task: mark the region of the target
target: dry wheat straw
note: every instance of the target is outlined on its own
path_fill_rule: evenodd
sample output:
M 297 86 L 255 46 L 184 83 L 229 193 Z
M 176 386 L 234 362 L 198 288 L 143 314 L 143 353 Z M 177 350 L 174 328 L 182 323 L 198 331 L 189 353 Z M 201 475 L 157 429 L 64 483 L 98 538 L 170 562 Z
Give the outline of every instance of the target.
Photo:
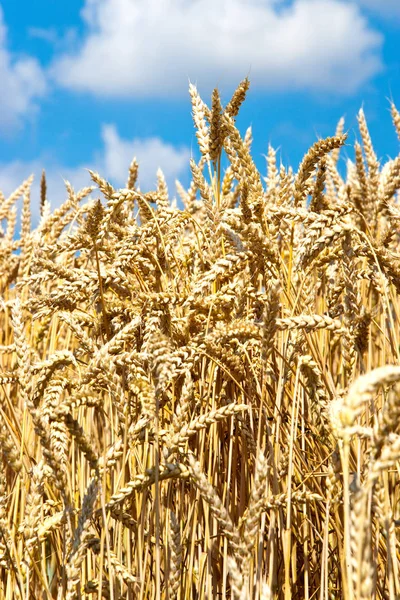
M 277 151 L 268 145 L 266 178 L 260 174 L 251 155 L 252 128 L 241 135 L 235 119 L 249 89 L 248 77 L 241 82 L 224 109 L 218 89 L 213 90 L 210 109 L 191 83 L 189 89 L 200 157 L 190 161 L 192 180 L 187 188 L 176 182 L 185 210 L 177 209 L 161 168 L 155 173 L 156 189 L 139 191 L 139 161 L 132 159 L 125 188 L 118 189 L 92 171 L 94 186 L 77 191 L 66 181 L 66 200 L 52 212 L 43 172 L 39 200 L 34 199 L 30 177 L 7 198 L 0 193 L 0 440 L 3 465 L 0 480 L 0 597 L 21 599 L 97 597 L 132 600 L 204 599 L 275 600 L 397 598 L 400 593 L 398 522 L 400 439 L 399 367 L 400 263 L 399 209 L 400 157 L 381 163 L 374 149 L 363 110 L 358 115 L 360 137 L 344 176 L 340 151 L 347 139 L 341 119 L 334 136 L 314 143 L 296 171 L 277 164 Z M 392 102 L 390 113 L 399 136 L 399 113 Z M 31 213 L 40 208 L 40 224 L 32 232 Z

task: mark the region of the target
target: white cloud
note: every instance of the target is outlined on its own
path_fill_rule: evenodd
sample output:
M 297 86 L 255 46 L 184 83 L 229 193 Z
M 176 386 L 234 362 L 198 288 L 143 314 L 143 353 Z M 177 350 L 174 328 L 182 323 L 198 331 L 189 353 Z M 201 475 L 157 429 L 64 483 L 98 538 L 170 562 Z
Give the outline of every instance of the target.
M 3 12 L 0 5 L 0 79 L 1 83 L 0 106 L 0 129 L 7 131 L 20 124 L 21 119 L 36 109 L 35 101 L 42 96 L 43 96 L 46 90 L 46 80 L 42 70 L 38 62 L 34 59 L 30 57 L 15 57 L 9 50 L 7 46 L 7 32 L 3 17 Z
M 75 167 L 65 167 L 54 162 L 52 158 L 44 154 L 41 159 L 30 161 L 15 161 L 7 163 L 0 163 L 0 189 L 6 196 L 10 194 L 32 173 L 35 177 L 31 195 L 34 220 L 36 225 L 39 217 L 40 180 L 43 167 L 46 171 L 48 196 L 52 209 L 60 205 L 67 197 L 64 180 L 68 180 L 76 191 L 88 185 L 93 185 L 87 168 L 94 170 L 118 187 L 125 187 L 129 166 L 135 155 L 139 164 L 139 173 L 138 182 L 142 191 L 154 190 L 157 183 L 156 169 L 161 168 L 165 176 L 171 198 L 175 196 L 175 179 L 186 173 L 189 164 L 190 150 L 185 147 L 177 148 L 157 138 L 127 140 L 120 137 L 114 125 L 104 125 L 102 129 L 103 148 L 90 164 L 82 164 Z
M 157 182 L 156 169 L 161 168 L 169 185 L 182 173 L 189 167 L 190 151 L 185 147 L 177 148 L 156 137 L 144 139 L 125 140 L 120 137 L 114 125 L 103 125 L 102 136 L 104 143 L 103 172 L 105 176 L 124 185 L 127 178 L 129 165 L 135 155 L 139 164 L 138 181 L 143 191 L 155 189 Z M 174 193 L 175 185 L 170 191 Z
M 55 28 L 49 28 L 31 27 L 27 29 L 30 37 L 44 41 L 50 44 L 55 45 L 58 40 L 58 36 L 57 32 Z
M 355 4 L 339 0 L 213 0 L 105 0 L 86 0 L 82 15 L 87 27 L 87 34 L 80 48 L 58 58 L 53 66 L 53 75 L 61 86 L 109 97 L 153 96 L 166 97 L 187 93 L 188 79 L 196 82 L 203 93 L 215 86 L 234 86 L 249 72 L 253 86 L 262 89 L 299 89 L 351 93 L 381 69 L 380 51 L 382 36 L 372 29 Z

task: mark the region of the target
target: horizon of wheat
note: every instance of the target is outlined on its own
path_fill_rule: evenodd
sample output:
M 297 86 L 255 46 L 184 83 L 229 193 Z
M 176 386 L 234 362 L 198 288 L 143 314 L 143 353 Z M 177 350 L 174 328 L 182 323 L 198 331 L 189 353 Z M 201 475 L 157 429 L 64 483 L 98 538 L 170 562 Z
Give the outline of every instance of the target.
M 400 238 L 399 221 L 400 155 L 382 165 L 374 152 L 363 110 L 358 115 L 361 143 L 355 143 L 355 161 L 348 159 L 345 179 L 338 171 L 339 152 L 347 139 L 342 118 L 333 137 L 317 141 L 304 157 L 297 172 L 277 165 L 276 151 L 269 145 L 266 177 L 260 176 L 251 157 L 251 127 L 243 139 L 234 123 L 250 85 L 246 77 L 224 109 L 216 88 L 209 109 L 192 83 L 189 87 L 201 160 L 190 160 L 192 181 L 188 190 L 176 181 L 184 209 L 173 207 L 162 170 L 157 170 L 157 190 L 142 192 L 137 189 L 138 163 L 132 160 L 125 189 L 116 189 L 98 174 L 90 171 L 94 186 L 76 192 L 67 181 L 68 200 L 51 212 L 43 173 L 41 183 L 40 224 L 31 229 L 30 177 L 9 197 L 0 196 L 0 395 L 0 446 L 3 460 L 0 476 L 0 598 L 35 599 L 92 598 L 173 600 L 227 598 L 237 600 L 400 599 L 399 553 L 400 365 Z M 392 104 L 392 119 L 400 140 L 400 114 Z M 18 236 L 16 202 L 22 197 L 21 229 Z M 222 174 L 223 152 L 230 164 Z

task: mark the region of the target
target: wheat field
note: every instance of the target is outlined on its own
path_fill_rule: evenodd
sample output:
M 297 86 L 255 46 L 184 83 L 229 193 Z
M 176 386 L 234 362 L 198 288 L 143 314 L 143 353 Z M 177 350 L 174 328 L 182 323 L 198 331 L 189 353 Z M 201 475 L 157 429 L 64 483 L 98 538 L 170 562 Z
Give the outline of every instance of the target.
M 2 458 L 0 478 L 0 599 L 122 599 L 344 600 L 400 599 L 399 479 L 400 441 L 400 209 L 397 192 L 400 187 L 400 155 L 382 165 L 374 150 L 363 111 L 358 114 L 360 142 L 355 142 L 354 161 L 343 159 L 343 146 L 349 146 L 342 119 L 333 137 L 316 141 L 295 172 L 277 164 L 276 150 L 268 148 L 266 177 L 259 174 L 251 156 L 252 128 L 242 138 L 234 122 L 250 85 L 246 77 L 224 108 L 217 88 L 208 107 L 192 83 L 189 88 L 201 161 L 190 160 L 192 181 L 188 190 L 176 182 L 183 210 L 172 201 L 161 169 L 157 173 L 157 190 L 144 192 L 137 186 L 139 164 L 133 159 L 125 188 L 117 189 L 92 171 L 93 187 L 77 191 L 67 182 L 67 201 L 51 212 L 43 173 L 38 227 L 31 227 L 30 177 L 10 197 L 0 196 L 0 391 L 0 435 Z M 391 105 L 394 133 L 400 137 L 400 113 Z

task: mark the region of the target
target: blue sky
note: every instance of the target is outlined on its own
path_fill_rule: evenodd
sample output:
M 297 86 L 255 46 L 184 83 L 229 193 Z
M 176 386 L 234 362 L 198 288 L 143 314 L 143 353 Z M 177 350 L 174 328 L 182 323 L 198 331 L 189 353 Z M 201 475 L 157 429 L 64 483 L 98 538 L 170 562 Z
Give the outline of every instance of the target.
M 98 171 L 118 186 L 124 186 L 129 163 L 135 154 L 139 162 L 139 182 L 142 190 L 155 189 L 157 167 L 161 167 L 174 197 L 176 177 L 186 186 L 190 182 L 189 157 L 198 153 L 188 90 L 189 80 L 197 85 L 200 95 L 209 104 L 213 87 L 218 86 L 226 103 L 237 85 L 247 74 L 252 85 L 237 122 L 242 134 L 250 124 L 253 129 L 253 155 L 260 170 L 264 173 L 268 143 L 279 149 L 279 160 L 297 169 L 301 157 L 316 139 L 333 134 L 339 117 L 344 116 L 350 145 L 343 153 L 343 164 L 346 156 L 352 157 L 352 146 L 358 135 L 356 115 L 362 105 L 365 111 L 376 150 L 383 161 L 398 154 L 398 142 L 391 123 L 389 97 L 400 107 L 400 57 L 398 46 L 400 27 L 400 0 L 67 0 L 6 0 L 0 3 L 0 187 L 7 195 L 33 172 L 37 181 L 32 192 L 37 195 L 41 169 L 45 167 L 48 175 L 49 199 L 53 208 L 64 200 L 63 177 L 78 189 L 89 182 L 87 167 Z

